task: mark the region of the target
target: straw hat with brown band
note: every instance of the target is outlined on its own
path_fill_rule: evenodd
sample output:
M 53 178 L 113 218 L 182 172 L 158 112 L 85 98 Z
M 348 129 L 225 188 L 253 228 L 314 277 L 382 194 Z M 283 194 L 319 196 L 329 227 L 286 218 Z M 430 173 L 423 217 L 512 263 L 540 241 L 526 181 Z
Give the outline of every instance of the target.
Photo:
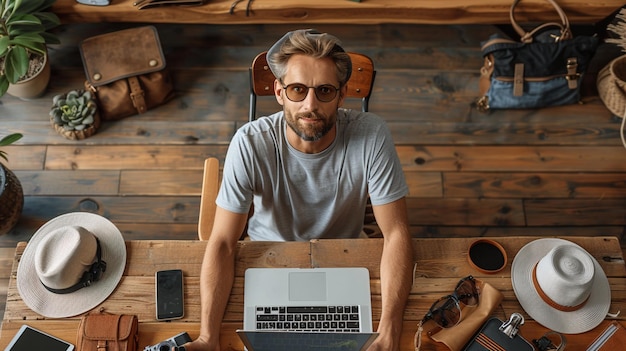
M 511 276 L 514 292 L 523 309 L 537 322 L 554 331 L 566 334 L 575 334 L 589 331 L 601 323 L 607 315 L 611 302 L 611 292 L 608 280 L 599 263 L 583 248 L 569 241 L 556 238 L 543 238 L 528 243 L 517 253 L 512 264 Z

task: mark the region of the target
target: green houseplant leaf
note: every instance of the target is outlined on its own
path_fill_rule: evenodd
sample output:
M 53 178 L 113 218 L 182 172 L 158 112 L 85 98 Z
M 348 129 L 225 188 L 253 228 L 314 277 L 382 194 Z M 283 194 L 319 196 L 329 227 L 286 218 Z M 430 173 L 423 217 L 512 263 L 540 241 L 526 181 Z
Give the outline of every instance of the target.
M 55 0 L 0 0 L 0 96 L 5 94 L 10 84 L 14 84 L 21 80 L 28 71 L 29 63 L 34 55 L 47 55 L 46 46 L 50 44 L 59 44 L 60 42 L 57 35 L 48 31 L 60 25 L 59 17 L 49 10 Z
M 11 144 L 17 141 L 23 137 L 23 135 L 19 133 L 15 133 L 8 135 L 0 139 L 0 146 L 6 146 Z M 0 150 L 0 157 L 4 159 L 6 161 L 8 161 L 8 158 L 6 152 L 2 150 Z
M 28 69 L 28 64 L 29 60 L 27 50 L 23 47 L 18 47 L 20 46 L 14 48 L 14 49 L 7 53 L 5 60 L 5 66 L 4 68 L 6 77 L 11 84 L 15 84 L 21 76 L 25 75 Z

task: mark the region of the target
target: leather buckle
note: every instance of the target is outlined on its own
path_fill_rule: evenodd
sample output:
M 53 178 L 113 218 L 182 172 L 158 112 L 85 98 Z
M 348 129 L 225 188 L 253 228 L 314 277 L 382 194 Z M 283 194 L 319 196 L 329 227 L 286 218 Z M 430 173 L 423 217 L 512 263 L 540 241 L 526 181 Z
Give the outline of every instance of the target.
M 128 81 L 130 89 L 130 97 L 134 106 L 139 114 L 144 113 L 147 109 L 144 90 L 142 89 L 137 77 L 128 77 Z
M 567 73 L 565 77 L 568 82 L 568 87 L 571 89 L 576 89 L 580 75 L 577 71 L 578 65 L 577 59 L 578 58 L 574 57 L 572 58 L 568 58 L 566 63 Z

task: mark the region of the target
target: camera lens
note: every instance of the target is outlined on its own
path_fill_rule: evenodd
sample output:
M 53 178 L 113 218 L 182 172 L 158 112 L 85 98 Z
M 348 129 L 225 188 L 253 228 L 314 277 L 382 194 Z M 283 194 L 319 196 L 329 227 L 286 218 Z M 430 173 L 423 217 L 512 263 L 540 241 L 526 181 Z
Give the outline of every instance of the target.
M 167 344 L 160 344 L 158 350 L 161 351 L 170 351 L 171 349 L 171 345 Z

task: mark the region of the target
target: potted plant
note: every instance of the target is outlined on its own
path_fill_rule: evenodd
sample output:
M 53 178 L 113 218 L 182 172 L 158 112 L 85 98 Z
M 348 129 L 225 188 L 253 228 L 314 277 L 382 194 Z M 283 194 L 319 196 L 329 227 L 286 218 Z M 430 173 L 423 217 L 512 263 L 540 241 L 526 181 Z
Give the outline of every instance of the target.
M 47 11 L 56 0 L 0 0 L 0 97 L 4 95 L 7 91 L 12 95 L 25 99 L 35 98 L 43 94 L 50 78 L 50 66 L 47 51 L 47 45 L 60 43 L 58 37 L 48 31 L 60 24 L 60 20 L 54 13 Z
M 16 224 L 22 212 L 24 202 L 23 191 L 21 184 L 15 174 L 8 169 L 3 163 L 0 163 L 0 235 L 8 233 Z M 0 147 L 10 145 L 21 138 L 23 134 L 16 133 L 5 136 L 0 140 Z M 6 151 L 0 150 L 0 157 L 8 162 Z
M 71 140 L 80 140 L 95 134 L 100 125 L 100 120 L 96 103 L 94 98 L 91 92 L 87 90 L 73 90 L 65 94 L 61 94 L 53 97 L 53 105 L 50 112 L 50 117 L 51 123 L 55 130 L 60 134 Z

